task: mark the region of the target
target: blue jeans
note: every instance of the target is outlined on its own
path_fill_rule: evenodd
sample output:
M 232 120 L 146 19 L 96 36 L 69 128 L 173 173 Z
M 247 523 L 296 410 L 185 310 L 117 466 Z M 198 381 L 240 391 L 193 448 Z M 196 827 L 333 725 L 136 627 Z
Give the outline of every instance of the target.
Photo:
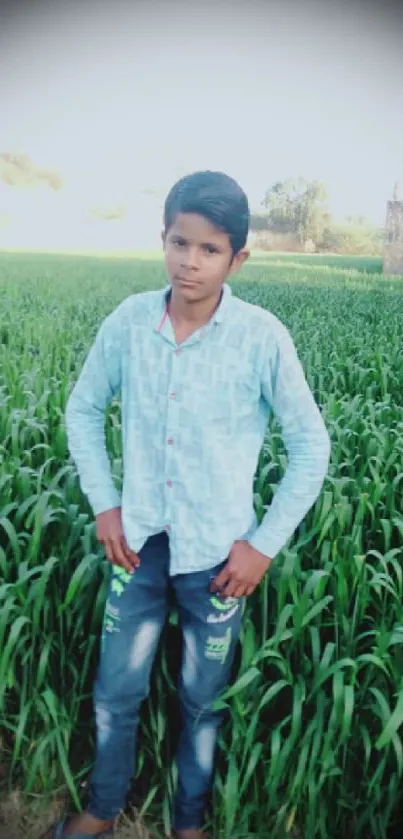
M 216 741 L 223 714 L 212 710 L 212 704 L 219 696 L 228 683 L 241 621 L 242 601 L 211 595 L 210 582 L 226 562 L 207 571 L 169 576 L 169 540 L 165 532 L 150 538 L 140 551 L 141 565 L 133 575 L 116 566 L 112 566 L 108 597 L 105 608 L 100 659 L 94 692 L 97 738 L 96 759 L 91 779 L 88 811 L 101 820 L 112 820 L 125 805 L 130 782 L 134 773 L 136 737 L 140 707 L 149 691 L 150 675 L 159 640 L 169 609 L 172 589 L 177 604 L 184 642 L 179 688 L 181 712 L 181 732 L 177 757 L 178 783 L 174 816 L 174 828 L 181 829 L 201 827 L 208 796 L 211 788 Z

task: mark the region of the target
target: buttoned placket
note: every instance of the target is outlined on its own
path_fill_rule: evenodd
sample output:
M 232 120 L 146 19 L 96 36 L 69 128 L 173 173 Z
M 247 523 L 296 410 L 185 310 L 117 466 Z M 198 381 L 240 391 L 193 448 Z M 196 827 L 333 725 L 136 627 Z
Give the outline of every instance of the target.
M 165 509 L 164 514 L 165 522 L 165 530 L 168 534 L 172 532 L 172 510 L 175 493 L 175 483 L 173 477 L 173 466 L 176 454 L 175 449 L 177 442 L 177 433 L 179 428 L 181 391 L 183 386 L 182 365 L 182 358 L 185 352 L 193 345 L 200 342 L 205 336 L 211 323 L 207 324 L 188 337 L 180 346 L 177 344 L 172 324 L 169 318 L 166 306 L 159 326 L 157 330 L 163 339 L 167 341 L 172 347 L 172 359 L 170 380 L 168 385 L 167 402 L 167 422 L 164 466 L 165 496 Z

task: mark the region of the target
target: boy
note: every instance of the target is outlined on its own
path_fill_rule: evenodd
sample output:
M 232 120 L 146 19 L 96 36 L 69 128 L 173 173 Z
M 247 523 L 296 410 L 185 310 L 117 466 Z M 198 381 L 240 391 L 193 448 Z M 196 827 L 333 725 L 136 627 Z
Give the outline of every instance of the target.
M 242 607 L 319 495 L 330 457 L 330 440 L 286 327 L 270 312 L 235 297 L 226 281 L 248 258 L 246 246 L 250 216 L 247 198 L 237 183 L 225 174 L 207 171 L 185 176 L 171 190 L 165 202 L 163 244 L 169 284 L 166 289 L 131 295 L 103 322 L 67 405 L 68 444 L 96 518 L 96 532 L 111 565 L 111 580 L 105 612 L 100 661 L 94 692 L 97 733 L 97 747 L 87 812 L 59 824 L 52 835 L 58 839 L 107 835 L 123 806 L 134 767 L 135 739 L 141 703 L 148 693 L 150 672 L 167 612 L 169 589 L 174 591 L 183 632 L 184 650 L 179 689 L 182 725 L 178 754 L 179 783 L 174 818 L 175 836 L 179 839 L 199 839 L 207 796 L 211 787 L 217 730 L 223 717 L 210 708 L 228 682 L 240 626 Z M 288 467 L 261 525 L 257 525 L 253 504 L 253 481 L 271 410 L 279 419 L 288 453 Z M 116 392 L 121 391 L 124 476 L 122 498 L 114 487 L 104 441 L 104 416 L 107 405 Z

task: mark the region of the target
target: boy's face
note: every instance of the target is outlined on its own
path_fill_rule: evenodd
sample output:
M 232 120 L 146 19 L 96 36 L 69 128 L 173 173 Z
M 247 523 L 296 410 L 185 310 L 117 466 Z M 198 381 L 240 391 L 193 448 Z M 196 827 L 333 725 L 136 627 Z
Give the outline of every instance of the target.
M 182 298 L 188 302 L 200 302 L 216 295 L 220 290 L 227 276 L 236 272 L 250 255 L 245 248 L 233 257 L 229 235 L 219 230 L 201 215 L 190 213 L 177 214 L 174 222 L 167 232 L 162 235 L 164 247 L 166 270 L 176 296 Z

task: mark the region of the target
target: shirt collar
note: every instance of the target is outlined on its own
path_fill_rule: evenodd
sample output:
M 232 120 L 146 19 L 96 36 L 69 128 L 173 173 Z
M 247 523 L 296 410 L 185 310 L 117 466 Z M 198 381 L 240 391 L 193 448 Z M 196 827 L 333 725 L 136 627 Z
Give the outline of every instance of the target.
M 222 322 L 226 316 L 228 312 L 232 296 L 232 289 L 228 283 L 224 283 L 222 296 L 219 304 L 213 315 L 212 320 L 215 322 Z
M 224 283 L 221 299 L 210 321 L 219 323 L 223 321 L 228 311 L 232 296 L 232 290 L 228 283 Z M 159 302 L 157 316 L 155 324 L 155 328 L 159 331 L 162 325 L 161 321 L 165 320 L 167 313 L 167 307 L 168 297 L 172 288 L 169 282 L 163 289 L 159 297 Z

